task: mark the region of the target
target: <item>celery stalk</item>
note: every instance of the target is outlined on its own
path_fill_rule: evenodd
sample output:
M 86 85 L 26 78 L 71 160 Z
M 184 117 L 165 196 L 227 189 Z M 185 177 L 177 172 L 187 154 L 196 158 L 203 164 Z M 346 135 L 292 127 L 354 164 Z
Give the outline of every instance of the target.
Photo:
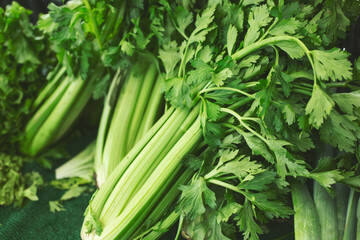
M 340 183 L 336 183 L 335 186 L 336 196 L 335 201 L 336 199 L 337 214 L 338 230 L 339 236 L 338 234 L 338 239 L 342 239 L 342 237 L 344 234 L 346 219 L 346 215 L 348 202 L 349 198 L 348 199 L 350 189 L 349 188 L 349 187 L 345 185 Z
M 117 166 L 107 179 L 107 180 L 96 194 L 96 197 L 91 201 L 89 205 L 96 214 L 99 214 L 109 196 L 112 192 L 117 183 L 122 176 L 122 175 L 136 157 L 140 154 L 143 149 L 153 138 L 173 114 L 175 109 L 170 107 L 165 113 L 137 144 L 134 147 L 122 160 Z
M 141 125 L 143 116 L 147 106 L 152 90 L 154 83 L 156 80 L 156 69 L 154 65 L 150 65 L 144 77 L 142 84 L 140 93 L 136 103 L 134 106 L 134 111 L 131 122 L 130 123 L 128 127 L 128 138 L 125 144 L 127 148 L 127 152 L 131 150 L 131 149 L 135 143 L 137 133 Z
M 352 188 L 350 191 L 349 198 L 348 207 L 347 205 L 346 221 L 345 225 L 344 234 L 342 240 L 352 240 L 356 239 L 356 231 L 357 223 L 356 225 L 357 212 L 357 208 L 359 197 L 359 193 L 355 192 Z
M 101 185 L 105 180 L 104 178 L 105 174 L 105 170 L 102 164 L 102 160 L 103 150 L 106 138 L 106 134 L 108 130 L 109 126 L 111 122 L 111 118 L 113 113 L 113 109 L 115 106 L 119 88 L 123 79 L 123 72 L 119 69 L 118 69 L 113 79 L 106 97 L 102 113 L 100 121 L 99 128 L 96 140 L 96 144 L 94 164 L 94 168 L 97 174 L 96 179 L 97 183 Z
M 126 230 L 131 227 L 134 221 L 138 221 L 138 217 L 144 214 L 143 211 L 149 212 L 153 206 L 149 203 L 152 198 L 158 198 L 160 195 L 162 186 L 177 168 L 185 154 L 192 150 L 201 137 L 202 136 L 199 119 L 197 119 L 189 129 L 168 153 L 154 171 L 124 210 L 116 219 L 107 225 L 105 225 L 102 233 L 97 239 L 127 239 L 122 237 L 127 234 Z
M 37 98 L 35 100 L 32 107 L 35 109 L 37 109 L 45 100 L 47 98 L 52 94 L 60 83 L 59 83 L 66 70 L 65 66 L 64 68 L 63 66 L 60 70 L 55 73 L 53 77 L 51 77 L 49 81 L 44 88 L 39 94 Z
M 143 179 L 145 174 L 151 169 L 152 165 L 156 166 L 161 159 L 159 155 L 163 152 L 167 153 L 169 145 L 170 149 L 174 145 L 179 137 L 177 133 L 178 138 L 174 136 L 177 132 L 181 133 L 180 127 L 186 119 L 190 111 L 185 109 L 183 110 L 176 110 L 171 118 L 166 122 L 162 128 L 146 146 L 126 170 L 122 176 L 105 204 L 104 208 L 101 213 L 100 218 L 105 225 L 112 221 L 122 210 L 126 205 L 130 197 L 134 195 L 132 193 L 138 185 L 139 182 Z M 128 184 L 130 182 L 133 184 Z
M 321 239 L 321 232 L 319 220 L 314 201 L 313 200 L 305 183 L 296 182 L 292 184 L 291 189 L 294 210 L 295 212 L 294 217 L 295 239 L 298 240 L 317 240 Z
M 94 155 L 95 145 L 95 141 L 92 141 L 86 148 L 70 160 L 56 169 L 55 172 L 55 178 L 58 179 L 77 177 L 83 178 L 91 182 L 93 177 L 94 169 L 93 171 Z
M 60 100 L 63 95 L 66 91 L 70 84 L 69 79 L 64 79 L 54 92 L 40 108 L 36 112 L 26 125 L 25 131 L 25 135 L 24 139 L 21 144 L 21 151 L 27 154 L 34 155 L 35 153 L 31 151 L 30 146 L 35 136 L 43 124 L 56 106 Z
M 136 137 L 135 143 L 137 143 L 153 125 L 156 119 L 157 115 L 159 111 L 159 106 L 162 106 L 161 102 L 163 98 L 161 91 L 162 77 L 158 75 L 158 79 L 156 80 L 155 85 L 152 90 L 151 95 L 146 108 L 146 112 L 144 113 L 143 120 L 142 124 L 141 124 Z
M 336 203 L 335 199 L 331 196 L 329 194 L 321 185 L 314 181 L 314 200 L 319 219 L 321 230 L 321 239 L 326 240 L 338 240 L 338 227 L 336 207 Z
M 119 162 L 133 146 L 135 142 L 137 134 L 144 120 L 144 113 L 146 110 L 156 77 L 156 66 L 150 65 L 145 74 L 141 74 L 140 66 L 134 67 L 131 71 L 130 77 L 126 81 L 122 89 L 115 108 L 107 134 L 103 149 L 102 151 L 99 145 L 98 151 L 103 153 L 97 155 L 97 166 L 101 169 L 98 175 L 98 183 L 100 187 L 102 183 L 116 166 Z M 155 106 L 156 110 L 159 105 Z
M 194 172 L 190 168 L 184 171 L 180 170 L 180 176 L 174 178 L 177 179 L 174 184 L 171 184 L 171 188 L 165 192 L 165 196 L 161 197 L 161 202 L 157 203 L 155 209 L 152 210 L 150 215 L 148 216 L 146 221 L 142 225 L 142 226 L 138 228 L 131 239 L 136 239 L 142 236 L 146 236 L 146 240 L 149 235 L 155 235 L 151 232 L 155 231 L 157 236 L 161 236 L 164 232 L 158 231 L 162 229 L 167 229 L 173 225 L 178 219 L 180 213 L 172 211 L 164 220 L 160 220 L 164 214 L 164 210 L 168 212 L 169 207 L 173 204 L 179 196 L 180 192 L 178 187 L 187 183 L 190 179 Z M 146 230 L 152 230 L 150 231 L 143 232 Z

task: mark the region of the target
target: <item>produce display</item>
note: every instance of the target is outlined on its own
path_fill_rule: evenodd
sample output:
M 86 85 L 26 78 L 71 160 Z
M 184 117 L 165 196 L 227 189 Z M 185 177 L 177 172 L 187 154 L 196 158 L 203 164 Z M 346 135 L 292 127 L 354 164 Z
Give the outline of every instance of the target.
M 59 200 L 50 201 L 48 208 L 54 214 L 66 210 L 62 204 L 96 188 L 82 217 L 82 225 L 75 226 L 81 239 L 112 239 L 137 240 L 166 239 L 162 236 L 170 229 L 176 229 L 174 239 L 209 240 L 262 239 L 263 234 L 272 233 L 271 224 L 283 221 L 291 222 L 282 239 L 290 234 L 295 240 L 320 239 L 349 240 L 360 239 L 360 144 L 360 58 L 344 45 L 349 32 L 360 17 L 360 2 L 351 0 L 286 1 L 282 0 L 196 0 L 158 1 L 70 0 L 59 4 L 49 4 L 47 13 L 41 14 L 34 24 L 29 19 L 31 12 L 15 2 L 0 11 L 0 107 L 0 204 L 22 208 L 29 200 L 38 201 L 38 187 L 49 185 L 66 191 Z M 63 147 L 72 139 L 89 131 L 91 125 L 97 136 L 72 159 Z M 21 170 L 26 162 L 34 162 L 53 170 L 57 179 L 47 183 L 38 172 Z M 52 163 L 61 161 L 61 165 L 55 169 Z

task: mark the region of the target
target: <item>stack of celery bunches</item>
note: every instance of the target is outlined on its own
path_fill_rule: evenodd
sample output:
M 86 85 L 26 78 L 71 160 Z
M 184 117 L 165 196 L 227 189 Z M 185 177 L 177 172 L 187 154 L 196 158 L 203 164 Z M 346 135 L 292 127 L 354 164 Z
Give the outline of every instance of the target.
M 26 104 L 31 106 L 21 133 L 13 145 L 17 150 L 11 153 L 14 159 L 19 152 L 36 159 L 70 136 L 76 127 L 75 123 L 92 98 L 101 99 L 103 106 L 96 139 L 77 156 L 56 170 L 57 178 L 73 177 L 90 179 L 95 178 L 98 189 L 89 202 L 81 229 L 81 239 L 159 239 L 175 222 L 179 225 L 176 239 L 183 237 L 196 240 L 211 239 L 260 239 L 268 223 L 293 216 L 295 239 L 338 239 L 349 240 L 360 239 L 360 168 L 360 59 L 337 47 L 353 22 L 360 16 L 360 2 L 349 0 L 286 1 L 280 0 L 213 0 L 153 1 L 71 0 L 61 6 L 49 5 L 49 14 L 42 15 L 33 30 L 42 35 L 42 41 L 50 53 L 43 57 L 31 63 L 47 75 L 48 80 Z M 3 17 L 26 19 L 29 13 L 19 7 L 18 14 L 11 16 L 9 7 Z M 18 67 L 29 61 L 15 58 Z M 2 55 L 11 46 L 5 44 L 0 50 Z M 0 42 L 7 33 L 0 32 Z M 25 34 L 29 40 L 37 35 Z M 44 61 L 51 58 L 57 61 Z

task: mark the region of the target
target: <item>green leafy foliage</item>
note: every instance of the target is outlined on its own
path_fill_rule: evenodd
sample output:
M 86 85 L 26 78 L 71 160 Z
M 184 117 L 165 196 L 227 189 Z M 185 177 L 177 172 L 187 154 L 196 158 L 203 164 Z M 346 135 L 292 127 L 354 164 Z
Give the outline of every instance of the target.
M 339 80 L 343 80 L 351 79 L 352 74 L 351 63 L 347 59 L 349 55 L 347 52 L 339 50 L 334 48 L 333 50 L 325 51 L 315 50 L 311 52 L 314 60 L 315 73 L 318 78 L 327 81 L 325 80 L 331 79 L 332 81 Z
M 51 69 L 49 65 L 52 61 L 48 53 L 47 44 L 47 40 L 43 35 L 29 20 L 30 11 L 22 7 L 17 3 L 13 1 L 12 5 L 8 5 L 5 11 L 0 8 L 0 60 L 1 58 L 0 68 L 0 152 L 5 152 L 13 154 L 17 154 L 17 145 L 21 138 L 24 123 L 28 118 L 31 113 L 31 105 L 33 101 L 46 81 L 44 74 Z
M 305 109 L 307 114 L 310 114 L 309 121 L 309 123 L 313 125 L 315 128 L 319 128 L 323 123 L 324 119 L 328 118 L 327 117 L 330 113 L 334 105 L 334 101 L 330 98 L 328 94 L 321 89 L 319 85 L 315 85 L 313 89 L 312 97 L 310 99 Z
M 34 201 L 38 201 L 37 193 L 37 189 L 43 184 L 43 180 L 39 173 L 35 172 L 31 172 L 23 174 L 21 172 L 24 162 L 30 160 L 19 156 L 5 155 L 4 153 L 0 153 L 0 205 L 4 206 L 13 204 L 15 208 L 16 207 L 22 207 L 26 200 L 27 199 Z
M 185 213 L 186 217 L 190 219 L 194 219 L 201 214 L 205 213 L 205 204 L 213 209 L 216 205 L 215 193 L 208 188 L 204 179 L 202 178 L 198 178 L 192 182 L 189 186 L 181 186 L 180 189 L 183 192 L 180 199 L 179 210 Z

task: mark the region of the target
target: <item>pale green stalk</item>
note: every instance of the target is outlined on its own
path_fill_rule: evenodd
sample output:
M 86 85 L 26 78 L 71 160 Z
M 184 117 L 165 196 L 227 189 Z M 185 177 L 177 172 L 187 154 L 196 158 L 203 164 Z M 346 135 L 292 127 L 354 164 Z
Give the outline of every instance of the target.
M 295 212 L 294 216 L 294 220 L 295 240 L 317 240 L 321 239 L 321 233 L 320 224 L 315 205 L 313 200 L 305 183 L 295 182 L 291 186 L 291 192 L 293 203 L 294 212 Z
M 161 202 L 157 203 L 155 209 L 152 210 L 150 215 L 148 216 L 146 221 L 137 230 L 130 239 L 147 239 L 151 234 L 154 238 L 154 232 L 156 233 L 155 235 L 160 236 L 170 227 L 177 221 L 180 214 L 179 212 L 174 213 L 173 210 L 168 216 L 164 215 L 164 211 L 169 213 L 169 207 L 171 207 L 179 196 L 180 195 L 179 186 L 187 183 L 191 178 L 194 173 L 194 171 L 190 169 L 186 169 L 184 172 L 180 169 L 180 176 L 173 178 L 176 180 L 175 183 L 170 185 L 170 189 L 165 192 L 165 196 L 161 197 Z M 145 238 L 141 238 L 142 236 L 146 236 Z M 165 219 L 160 219 L 165 217 Z M 176 216 L 176 218 L 173 217 Z
M 169 208 L 174 205 L 175 202 L 178 198 L 180 194 L 180 190 L 179 189 L 180 185 L 185 185 L 192 178 L 190 177 L 194 174 L 194 170 L 188 169 L 184 170 L 180 170 L 180 176 L 173 178 L 174 183 L 170 185 L 170 189 L 165 191 L 165 196 L 161 197 L 161 201 L 157 203 L 155 208 L 151 212 L 151 213 L 147 218 L 145 222 L 136 231 L 132 236 L 131 239 L 136 239 L 142 236 L 148 236 L 148 233 L 155 231 L 160 236 L 166 231 L 163 231 L 167 229 L 173 225 L 178 219 L 180 213 L 176 213 L 177 218 L 170 218 L 168 216 L 173 215 L 173 211 L 169 213 Z M 161 234 L 158 233 L 161 228 L 163 230 Z M 164 215 L 164 211 L 168 213 L 167 215 Z M 173 222 L 170 221 L 168 220 L 173 219 Z M 166 222 L 166 224 L 162 223 Z
M 89 181 L 89 182 L 92 181 L 94 172 L 93 165 L 94 167 L 95 140 L 94 139 L 83 151 L 82 151 L 74 157 L 59 167 L 55 170 L 55 178 L 58 179 L 77 177 L 83 178 Z
M 104 175 L 100 178 L 106 179 L 107 177 L 120 161 L 127 153 L 126 144 L 128 137 L 128 126 L 130 125 L 135 108 L 136 104 L 141 88 L 143 78 L 143 74 L 140 72 L 134 72 L 134 69 L 131 70 L 130 76 L 125 82 L 117 101 L 116 106 L 114 111 L 106 138 L 101 162 L 104 166 Z M 101 187 L 102 183 L 98 181 L 98 185 Z
M 145 180 L 144 176 L 148 173 L 150 169 L 157 165 L 161 160 L 161 153 L 167 153 L 177 141 L 181 137 L 179 136 L 188 129 L 180 129 L 189 114 L 189 109 L 180 109 L 175 111 L 172 117 L 166 122 L 162 128 L 145 147 L 128 168 L 120 179 L 106 203 L 100 215 L 100 220 L 106 225 L 116 218 L 126 205 L 133 192 L 138 186 L 140 181 Z M 194 112 L 192 116 L 193 119 Z
M 338 230 L 337 214 L 336 207 L 336 203 L 335 198 L 330 195 L 320 184 L 314 181 L 314 200 L 319 219 L 321 230 L 321 234 L 322 240 L 337 240 L 339 235 Z
M 31 151 L 30 146 L 36 134 L 53 110 L 57 105 L 61 98 L 67 90 L 70 84 L 70 80 L 66 78 L 59 85 L 54 92 L 40 108 L 36 112 L 26 125 L 25 131 L 25 135 L 24 139 L 21 143 L 21 148 L 23 152 L 27 154 L 34 155 L 35 153 Z
M 57 116 L 61 116 L 62 120 L 59 119 L 57 127 L 54 125 L 55 130 L 57 128 L 53 137 L 52 144 L 57 142 L 66 134 L 71 130 L 71 126 L 73 126 L 75 122 L 81 114 L 83 110 L 88 103 L 92 96 L 94 90 L 95 84 L 98 79 L 102 77 L 104 69 L 101 68 L 94 71 L 96 71 L 92 77 L 89 80 L 85 81 L 85 86 L 80 90 L 80 94 L 72 99 L 74 101 L 70 101 L 68 110 L 62 112 Z M 60 105 L 63 102 L 59 102 Z M 67 103 L 67 101 L 64 102 Z
M 335 198 L 337 211 L 338 233 L 338 239 L 342 239 L 342 237 L 344 234 L 346 220 L 346 216 L 347 208 L 349 198 L 349 191 L 350 191 L 349 187 L 341 183 L 336 183 L 335 186 L 336 196 Z
M 113 110 L 116 105 L 116 100 L 118 96 L 119 89 L 123 78 L 123 72 L 119 69 L 118 69 L 113 79 L 109 88 L 108 93 L 105 100 L 103 109 L 100 121 L 99 128 L 96 140 L 95 158 L 94 163 L 94 168 L 96 171 L 97 176 L 96 177 L 96 181 L 101 184 L 105 181 L 104 177 L 105 175 L 105 171 L 104 167 L 102 163 L 102 158 L 105 141 L 107 134 L 108 129 L 111 122 L 111 118 L 113 113 Z
M 159 110 L 163 105 L 163 109 L 164 108 L 163 104 L 161 104 L 163 99 L 163 95 L 161 92 L 162 81 L 162 77 L 158 75 L 158 77 L 153 88 L 151 92 L 151 95 L 146 108 L 146 111 L 143 117 L 143 120 L 138 131 L 136 138 L 135 143 L 137 143 L 153 125 L 157 117 Z
M 349 200 L 347 208 L 346 219 L 344 233 L 342 240 L 352 240 L 356 239 L 357 225 L 356 223 L 357 219 L 357 207 L 359 199 L 359 193 L 355 192 L 352 188 L 349 195 Z
M 133 107 L 134 109 L 134 113 L 130 123 L 128 127 L 127 125 L 128 131 L 128 136 L 127 140 L 124 144 L 126 145 L 126 152 L 130 151 L 133 146 L 134 146 L 137 134 L 143 121 L 144 113 L 146 110 L 148 102 L 152 92 L 153 87 L 157 78 L 156 79 L 157 70 L 155 65 L 151 64 L 148 69 L 144 77 L 143 81 L 141 85 L 141 90 L 138 98 L 136 103 Z
M 51 76 L 49 81 L 44 88 L 45 89 L 42 89 L 38 96 L 35 100 L 32 106 L 34 108 L 32 109 L 37 109 L 45 100 L 47 98 L 55 91 L 60 83 L 59 83 L 63 76 L 67 68 L 63 67 L 61 69 L 55 73 L 54 72 L 54 76 Z
M 162 195 L 160 191 L 161 187 L 178 167 L 183 157 L 190 151 L 191 151 L 196 144 L 200 139 L 202 135 L 200 125 L 200 121 L 198 118 L 188 130 L 168 153 L 154 171 L 134 197 L 131 202 L 117 218 L 109 224 L 104 226 L 103 232 L 99 238 L 100 239 L 127 239 L 122 236 L 127 233 L 127 229 L 132 226 L 133 221 L 137 221 L 138 216 L 142 215 L 144 211 L 149 212 L 153 206 L 149 205 L 150 199 L 157 198 Z
M 103 185 L 100 190 L 96 193 L 94 198 L 89 205 L 96 214 L 100 214 L 106 201 L 112 192 L 117 183 L 122 176 L 122 175 L 133 161 L 141 152 L 144 148 L 153 138 L 173 114 L 175 109 L 170 107 L 165 113 L 154 125 L 138 143 L 134 147 L 122 160 L 107 179 L 107 180 Z

